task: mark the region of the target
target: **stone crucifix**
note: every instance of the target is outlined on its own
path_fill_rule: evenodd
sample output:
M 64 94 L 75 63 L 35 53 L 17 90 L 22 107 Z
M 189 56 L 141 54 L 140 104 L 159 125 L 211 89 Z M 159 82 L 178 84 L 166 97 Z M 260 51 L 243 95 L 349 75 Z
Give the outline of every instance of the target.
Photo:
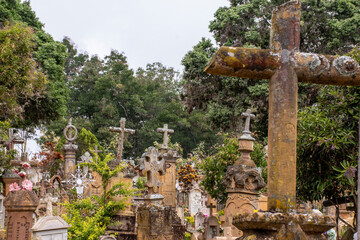
M 286 3 L 273 10 L 270 40 L 270 49 L 250 49 L 234 47 L 221 47 L 206 68 L 205 72 L 217 75 L 234 76 L 252 79 L 269 79 L 269 116 L 268 139 L 268 188 L 269 194 L 268 205 L 270 210 L 295 208 L 296 188 L 296 156 L 297 122 L 298 81 L 303 82 L 334 85 L 360 86 L 359 64 L 354 59 L 344 56 L 333 56 L 299 52 L 301 3 L 297 0 Z
M 120 123 L 120 127 L 111 127 L 109 128 L 110 132 L 115 132 L 119 133 L 119 139 L 117 155 L 117 159 L 118 161 L 122 160 L 123 146 L 124 141 L 125 137 L 125 133 L 132 134 L 134 134 L 136 130 L 130 129 L 125 128 L 126 120 L 125 118 L 121 118 Z
M 153 194 L 154 193 L 158 193 L 159 188 L 162 184 L 159 180 L 160 176 L 165 174 L 166 171 L 164 161 L 165 161 L 161 154 L 154 148 L 156 147 L 150 147 L 148 151 L 149 152 L 144 153 L 137 168 L 139 170 L 140 176 L 147 176 L 147 182 L 144 186 L 148 187 L 149 195 Z
M 163 143 L 161 148 L 163 149 L 167 149 L 168 147 L 168 134 L 170 134 L 174 133 L 174 130 L 172 129 L 168 129 L 168 124 L 164 124 L 163 128 L 157 128 L 157 132 L 159 133 L 163 133 Z

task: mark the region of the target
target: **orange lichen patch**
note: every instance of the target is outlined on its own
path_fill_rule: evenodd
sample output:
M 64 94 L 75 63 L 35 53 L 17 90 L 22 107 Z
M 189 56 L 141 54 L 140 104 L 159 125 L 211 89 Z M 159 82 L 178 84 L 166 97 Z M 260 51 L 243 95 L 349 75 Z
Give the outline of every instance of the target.
M 210 74 L 240 77 L 254 79 L 270 79 L 280 67 L 282 59 L 282 51 L 276 52 L 265 49 L 254 49 L 227 47 L 221 47 L 211 61 L 204 71 Z M 294 68 L 299 82 L 335 85 L 360 86 L 360 76 L 359 65 L 356 60 L 349 57 L 324 55 L 309 53 L 292 52 L 289 56 L 289 61 Z

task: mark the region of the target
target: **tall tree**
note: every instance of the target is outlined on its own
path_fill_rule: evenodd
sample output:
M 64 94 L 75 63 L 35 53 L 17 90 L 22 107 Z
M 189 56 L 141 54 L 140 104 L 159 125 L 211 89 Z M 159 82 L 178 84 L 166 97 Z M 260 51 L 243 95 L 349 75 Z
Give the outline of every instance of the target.
M 29 99 L 29 103 L 24 108 L 25 113 L 22 121 L 13 122 L 13 125 L 22 126 L 33 126 L 37 124 L 50 121 L 66 114 L 66 104 L 68 97 L 67 87 L 65 81 L 64 67 L 66 55 L 66 50 L 65 46 L 58 42 L 54 41 L 52 37 L 43 30 L 43 25 L 38 19 L 32 10 L 29 1 L 11 0 L 0 0 L 0 26 L 4 27 L 7 21 L 11 24 L 20 22 L 32 28 L 35 35 L 34 41 L 35 45 L 33 49 L 30 53 L 39 66 L 39 68 L 46 76 L 47 82 L 45 91 L 42 96 L 35 99 Z

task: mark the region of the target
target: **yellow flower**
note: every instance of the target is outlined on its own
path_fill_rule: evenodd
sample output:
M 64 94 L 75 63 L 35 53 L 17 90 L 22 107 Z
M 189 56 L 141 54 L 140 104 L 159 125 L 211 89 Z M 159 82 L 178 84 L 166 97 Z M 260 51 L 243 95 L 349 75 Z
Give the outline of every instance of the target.
M 255 214 L 256 213 L 259 211 L 256 209 L 253 210 Z

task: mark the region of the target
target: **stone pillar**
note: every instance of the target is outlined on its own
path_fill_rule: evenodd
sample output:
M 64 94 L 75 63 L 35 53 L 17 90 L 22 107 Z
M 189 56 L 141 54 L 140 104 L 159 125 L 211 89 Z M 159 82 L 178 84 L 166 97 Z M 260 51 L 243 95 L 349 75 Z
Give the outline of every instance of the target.
M 74 173 L 76 160 L 75 155 L 78 148 L 78 146 L 72 143 L 75 141 L 77 137 L 77 131 L 76 127 L 72 125 L 72 119 L 70 119 L 67 126 L 66 127 L 63 132 L 63 134 L 66 140 L 66 144 L 64 144 L 63 148 L 62 148 L 64 152 L 64 179 L 68 179 L 70 178 L 72 173 Z
M 18 190 L 20 191 L 9 192 L 5 200 L 5 204 L 7 215 L 7 223 L 6 240 L 31 240 L 31 234 L 30 230 L 33 225 L 33 214 L 39 203 L 39 199 L 33 191 Z
M 241 236 L 241 232 L 232 224 L 233 217 L 238 214 L 248 213 L 252 213 L 258 208 L 257 201 L 258 191 L 266 186 L 260 172 L 256 169 L 256 165 L 251 158 L 250 155 L 253 150 L 254 138 L 251 137 L 251 133 L 249 130 L 250 118 L 256 117 L 252 114 L 250 114 L 250 110 L 247 110 L 247 112 L 242 114 L 246 119 L 245 129 L 239 140 L 239 150 L 241 153 L 241 157 L 236 161 L 234 165 L 228 167 L 224 182 L 228 196 L 224 211 L 225 219 L 224 236 L 228 239 L 234 239 Z
M 164 197 L 164 205 L 167 206 L 171 206 L 172 208 L 176 208 L 177 201 L 176 192 L 176 178 L 177 174 L 176 169 L 176 160 L 181 157 L 176 151 L 164 149 L 162 147 L 160 150 L 164 157 L 166 166 L 166 171 L 165 175 L 161 176 L 160 176 L 159 180 L 162 184 L 159 188 L 159 193 L 163 195 Z
M 13 183 L 15 182 L 19 184 L 21 179 L 20 179 L 19 175 L 15 173 L 10 170 L 5 170 L 5 172 L 2 176 L 2 180 L 4 184 L 4 194 L 6 197 L 9 192 L 9 186 Z

